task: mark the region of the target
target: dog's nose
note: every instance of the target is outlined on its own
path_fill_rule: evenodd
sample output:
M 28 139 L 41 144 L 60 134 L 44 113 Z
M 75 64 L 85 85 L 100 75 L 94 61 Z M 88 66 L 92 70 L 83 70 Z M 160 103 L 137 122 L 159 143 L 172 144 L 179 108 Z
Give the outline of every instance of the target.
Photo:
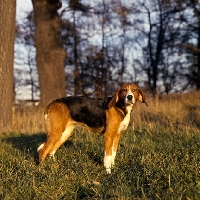
M 130 102 L 133 98 L 133 96 L 132 95 L 128 95 L 127 98 Z

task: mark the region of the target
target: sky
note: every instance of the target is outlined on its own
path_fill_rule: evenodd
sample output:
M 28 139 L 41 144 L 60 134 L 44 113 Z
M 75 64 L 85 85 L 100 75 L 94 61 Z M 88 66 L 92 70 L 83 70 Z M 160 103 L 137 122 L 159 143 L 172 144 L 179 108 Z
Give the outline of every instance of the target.
M 31 11 L 33 9 L 32 5 L 32 1 L 30 0 L 17 0 L 16 16 L 17 20 L 21 18 L 23 18 L 24 14 L 27 12 Z
M 21 21 L 19 20 L 26 16 L 26 13 L 32 11 L 33 7 L 32 5 L 32 1 L 30 0 L 16 0 L 16 21 Z M 20 89 L 17 89 L 16 92 L 16 97 L 14 98 L 18 99 L 22 99 L 20 100 L 27 99 L 31 99 L 31 91 L 29 86 L 29 88 L 25 87 L 20 87 Z M 15 69 L 18 68 L 15 63 L 14 67 Z
M 16 15 L 16 21 L 20 21 L 20 19 L 24 19 L 23 18 L 28 15 L 26 14 L 33 10 L 32 1 L 30 0 L 16 0 L 17 4 Z M 16 98 L 19 99 L 30 99 L 31 97 L 31 92 L 30 88 L 27 88 L 27 86 L 20 86 L 16 91 Z M 97 34 L 95 35 L 94 33 L 93 39 L 94 43 L 97 44 L 97 40 L 98 41 L 100 40 L 100 42 L 98 43 L 101 43 L 101 40 L 100 38 L 99 40 L 99 35 Z M 15 64 L 15 68 L 17 68 L 16 66 Z M 91 43 L 92 41 L 92 40 L 90 41 Z

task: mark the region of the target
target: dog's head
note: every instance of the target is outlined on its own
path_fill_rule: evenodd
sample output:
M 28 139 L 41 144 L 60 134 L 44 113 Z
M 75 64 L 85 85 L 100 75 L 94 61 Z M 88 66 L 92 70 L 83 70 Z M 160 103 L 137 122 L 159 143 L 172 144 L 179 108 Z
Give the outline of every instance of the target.
M 120 87 L 115 93 L 108 105 L 108 109 L 109 108 L 113 106 L 117 103 L 122 106 L 125 107 L 131 105 L 135 105 L 137 101 L 140 101 L 141 103 L 145 103 L 147 107 L 148 105 L 146 101 L 146 97 L 143 91 L 138 87 L 134 84 L 133 83 L 131 84 L 125 84 Z

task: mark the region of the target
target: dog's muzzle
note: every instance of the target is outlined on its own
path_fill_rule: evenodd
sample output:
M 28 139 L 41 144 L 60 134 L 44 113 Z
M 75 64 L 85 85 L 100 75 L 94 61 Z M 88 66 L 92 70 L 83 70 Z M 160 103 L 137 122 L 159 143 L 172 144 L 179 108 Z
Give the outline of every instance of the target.
M 130 105 L 135 103 L 135 100 L 133 94 L 127 94 L 124 102 L 125 102 L 125 105 Z
M 128 101 L 132 101 L 133 97 L 132 95 L 128 95 L 127 97 Z

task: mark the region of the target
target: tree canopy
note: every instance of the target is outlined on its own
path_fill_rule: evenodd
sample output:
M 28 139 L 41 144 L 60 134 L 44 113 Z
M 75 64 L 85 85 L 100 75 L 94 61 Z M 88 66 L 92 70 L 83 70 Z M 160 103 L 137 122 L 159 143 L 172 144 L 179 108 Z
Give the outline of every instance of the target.
M 67 95 L 89 95 L 98 97 L 110 95 L 120 84 L 128 82 L 134 82 L 138 84 L 146 90 L 154 94 L 161 93 L 169 93 L 200 89 L 200 22 L 199 18 L 200 14 L 200 6 L 198 1 L 192 1 L 154 0 L 146 1 L 142 0 L 134 1 L 127 1 L 117 0 L 107 1 L 103 0 L 87 1 L 74 0 L 66 1 L 63 0 L 59 13 L 62 22 L 61 27 L 60 41 L 67 54 L 64 65 L 65 69 L 66 85 L 66 89 Z M 18 22 L 18 34 L 17 41 L 22 44 L 28 51 L 26 61 L 21 62 L 22 65 L 29 63 L 27 71 L 30 78 L 28 83 L 32 85 L 32 93 L 37 94 L 36 92 L 40 86 L 35 76 L 36 70 L 36 66 L 35 59 L 30 59 L 30 55 L 34 57 L 35 44 L 33 38 L 35 30 L 35 23 L 33 19 L 34 13 L 30 14 L 29 12 L 24 22 Z M 58 0 L 47 1 L 53 7 Z M 21 59 L 16 53 L 16 61 Z M 16 74 L 16 86 L 19 81 Z M 56 10 L 52 9 L 52 16 Z M 15 73 L 20 73 L 22 68 Z M 56 55 L 54 58 L 56 63 L 57 58 Z M 53 79 L 53 75 L 49 79 Z

